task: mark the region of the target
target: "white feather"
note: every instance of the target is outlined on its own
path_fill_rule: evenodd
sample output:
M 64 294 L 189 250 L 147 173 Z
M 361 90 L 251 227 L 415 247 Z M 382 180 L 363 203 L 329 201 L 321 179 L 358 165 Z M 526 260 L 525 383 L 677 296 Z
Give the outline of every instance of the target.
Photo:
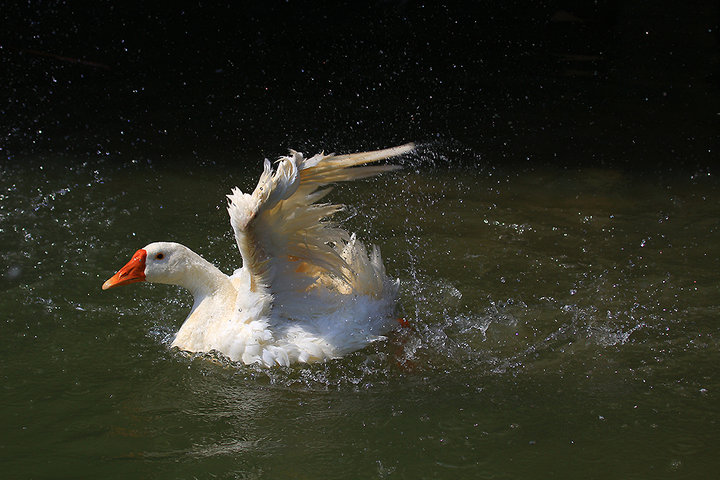
M 319 202 L 331 191 L 319 188 L 330 183 L 362 178 L 398 169 L 391 165 L 356 167 L 359 165 L 406 153 L 414 148 L 412 144 L 391 149 L 346 155 L 316 155 L 308 159 L 294 151 L 278 160 L 276 169 L 266 160 L 258 184 L 251 195 L 234 188 L 228 197 L 228 212 L 244 265 L 229 278 L 185 246 L 172 243 L 155 243 L 147 246 L 146 280 L 181 285 L 191 290 L 195 300 L 192 311 L 178 332 L 172 346 L 193 352 L 218 351 L 233 360 L 268 366 L 317 361 L 342 356 L 380 338 L 398 324 L 392 316 L 398 283 L 387 278 L 378 247 L 373 246 L 370 254 L 355 236 L 332 224 L 329 219 L 342 206 Z

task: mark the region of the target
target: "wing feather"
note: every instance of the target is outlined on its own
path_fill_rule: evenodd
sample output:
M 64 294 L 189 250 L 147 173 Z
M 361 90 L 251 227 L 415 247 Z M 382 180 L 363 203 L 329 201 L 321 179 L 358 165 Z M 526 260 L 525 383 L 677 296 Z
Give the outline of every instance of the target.
M 370 276 L 367 272 L 378 263 L 379 255 L 374 254 L 370 259 L 361 245 L 346 231 L 331 224 L 327 219 L 342 209 L 341 205 L 319 203 L 332 189 L 317 189 L 331 183 L 364 178 L 399 169 L 394 165 L 358 166 L 406 153 L 414 149 L 413 143 L 378 151 L 339 155 L 318 154 L 306 160 L 302 154 L 291 150 L 290 155 L 279 159 L 275 171 L 267 159 L 257 186 L 251 195 L 234 188 L 229 196 L 228 212 L 245 268 L 250 272 L 254 289 L 262 288 L 273 293 L 284 290 L 304 291 L 319 282 L 327 283 L 327 277 L 353 288 L 355 284 Z

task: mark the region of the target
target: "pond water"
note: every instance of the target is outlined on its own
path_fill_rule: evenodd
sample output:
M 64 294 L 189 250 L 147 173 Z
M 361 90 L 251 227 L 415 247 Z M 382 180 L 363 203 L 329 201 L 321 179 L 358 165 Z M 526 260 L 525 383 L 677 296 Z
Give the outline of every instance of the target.
M 400 160 L 404 170 L 335 188 L 331 200 L 348 205 L 339 221 L 366 241 L 380 245 L 389 274 L 402 281 L 398 311 L 411 325 L 382 342 L 329 363 L 270 369 L 232 364 L 207 356 L 189 356 L 168 347 L 191 305 L 190 295 L 176 287 L 140 284 L 104 292 L 99 287 L 139 248 L 154 240 L 183 242 L 228 273 L 241 265 L 226 215 L 224 195 L 234 186 L 252 189 L 261 170 L 261 158 L 240 158 L 237 165 L 211 157 L 166 159 L 39 157 L 0 167 L 0 336 L 1 340 L 0 453 L 4 478 L 539 478 L 646 478 L 707 477 L 717 471 L 720 412 L 720 351 L 720 180 L 708 169 L 648 173 L 619 168 L 564 168 L 536 165 L 502 165 L 425 145 L 413 157 Z

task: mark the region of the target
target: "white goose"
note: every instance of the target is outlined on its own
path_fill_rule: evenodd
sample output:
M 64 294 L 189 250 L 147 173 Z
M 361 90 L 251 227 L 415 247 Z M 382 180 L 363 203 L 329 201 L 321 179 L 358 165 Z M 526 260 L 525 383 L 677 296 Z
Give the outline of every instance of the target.
M 129 262 L 102 286 L 103 290 L 142 281 L 180 285 L 189 290 L 195 299 L 192 309 L 171 345 L 188 352 L 219 352 L 234 361 L 269 366 L 318 361 L 338 357 L 362 348 L 397 326 L 399 321 L 392 317 L 398 283 L 387 278 L 378 247 L 374 246 L 369 254 L 356 237 L 326 220 L 342 206 L 318 202 L 331 190 L 317 188 L 330 183 L 368 177 L 399 168 L 392 165 L 352 167 L 407 153 L 415 147 L 411 144 L 390 149 L 345 155 L 316 155 L 308 159 L 293 150 L 290 156 L 280 158 L 275 172 L 267 159 L 257 186 L 251 195 L 234 188 L 229 198 L 228 211 L 244 266 L 228 276 L 188 248 L 178 243 L 162 242 L 152 243 L 137 251 Z

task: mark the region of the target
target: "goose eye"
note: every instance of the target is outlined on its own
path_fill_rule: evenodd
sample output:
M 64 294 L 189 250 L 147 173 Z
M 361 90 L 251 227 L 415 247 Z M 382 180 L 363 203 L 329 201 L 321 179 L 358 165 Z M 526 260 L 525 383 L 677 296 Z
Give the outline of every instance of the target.
M 162 260 L 164 258 L 164 254 L 162 253 L 158 253 L 155 258 L 158 260 Z

